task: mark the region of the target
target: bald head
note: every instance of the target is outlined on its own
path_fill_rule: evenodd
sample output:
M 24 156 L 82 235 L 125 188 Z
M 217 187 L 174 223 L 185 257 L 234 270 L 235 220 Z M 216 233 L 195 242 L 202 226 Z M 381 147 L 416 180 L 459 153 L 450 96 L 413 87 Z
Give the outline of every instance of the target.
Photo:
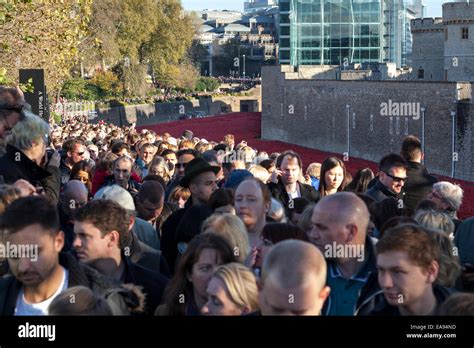
M 365 242 L 366 233 L 370 218 L 370 214 L 364 201 L 355 194 L 350 192 L 339 192 L 335 194 L 326 196 L 314 207 L 314 213 L 322 214 L 327 216 L 329 220 L 337 221 L 345 225 L 353 224 L 357 226 L 359 233 L 356 240 L 360 242 Z
M 284 288 L 293 288 L 303 285 L 313 277 L 317 279 L 318 283 L 318 291 L 324 287 L 326 280 L 326 262 L 322 254 L 316 247 L 309 243 L 297 240 L 286 240 L 276 244 L 272 249 L 265 259 L 262 268 L 261 278 L 263 283 L 267 278 L 271 278 L 276 281 Z
M 80 207 L 87 203 L 88 197 L 88 191 L 85 185 L 81 181 L 75 180 L 71 180 L 64 185 L 60 200 L 62 208 L 68 217 L 72 217 L 74 211 Z
M 263 315 L 319 315 L 323 305 L 330 291 L 329 287 L 325 286 L 327 269 L 326 262 L 320 251 L 309 243 L 297 240 L 286 240 L 276 244 L 265 258 L 262 268 L 259 299 L 260 308 Z

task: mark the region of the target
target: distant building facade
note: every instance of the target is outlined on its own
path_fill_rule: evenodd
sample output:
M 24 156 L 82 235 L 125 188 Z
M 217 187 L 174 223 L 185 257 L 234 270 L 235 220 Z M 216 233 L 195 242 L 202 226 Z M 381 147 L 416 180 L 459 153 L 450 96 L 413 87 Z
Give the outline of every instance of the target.
M 244 2 L 244 12 L 245 14 L 249 14 L 261 11 L 270 8 L 274 7 L 278 7 L 278 1 L 276 0 L 249 0 Z
M 273 3 L 276 1 L 267 0 L 269 1 L 251 1 L 252 6 L 252 10 L 245 14 L 240 12 L 223 10 L 224 11 L 204 10 L 201 15 L 201 22 L 196 39 L 198 42 L 206 47 L 209 53 L 204 74 L 209 75 L 214 75 L 213 59 L 217 59 L 223 53 L 222 46 L 231 41 L 237 43 L 242 52 L 248 52 L 245 59 L 255 63 L 273 60 L 276 60 L 278 53 L 278 7 Z
M 421 0 L 279 0 L 280 64 L 289 64 L 296 67 L 302 65 L 340 65 L 346 63 L 396 63 L 398 67 L 406 66 L 410 55 L 411 39 L 410 20 L 420 16 L 423 8 Z
M 413 79 L 423 81 L 474 81 L 474 3 L 465 2 L 443 3 L 443 17 L 434 19 L 428 18 L 412 20 L 413 48 Z

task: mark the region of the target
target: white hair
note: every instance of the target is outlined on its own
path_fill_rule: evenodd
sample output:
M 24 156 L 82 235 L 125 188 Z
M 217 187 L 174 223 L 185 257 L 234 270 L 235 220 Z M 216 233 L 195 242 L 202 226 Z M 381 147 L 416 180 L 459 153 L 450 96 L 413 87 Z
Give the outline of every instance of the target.
M 443 181 L 445 182 L 438 182 L 433 185 L 433 190 L 440 194 L 442 198 L 450 207 L 451 211 L 458 211 L 462 203 L 463 195 L 463 191 L 461 187 L 452 183 Z
M 50 128 L 48 123 L 38 116 L 30 112 L 25 111 L 25 118 L 22 122 L 18 122 L 6 139 L 7 144 L 11 145 L 15 147 L 20 150 L 26 150 L 32 147 L 33 142 L 37 142 L 48 137 L 49 135 Z M 46 146 L 49 144 L 45 144 Z

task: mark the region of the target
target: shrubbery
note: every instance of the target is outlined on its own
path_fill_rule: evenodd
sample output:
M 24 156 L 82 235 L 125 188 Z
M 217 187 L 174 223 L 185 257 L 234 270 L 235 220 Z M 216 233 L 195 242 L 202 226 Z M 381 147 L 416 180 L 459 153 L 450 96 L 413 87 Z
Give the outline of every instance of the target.
M 100 72 L 96 74 L 89 81 L 79 77 L 70 79 L 65 82 L 62 89 L 62 96 L 69 100 L 88 100 L 92 101 L 101 100 L 117 97 L 121 92 L 120 83 L 116 75 L 111 72 Z
M 196 85 L 195 89 L 197 92 L 201 92 L 205 91 L 210 92 L 214 91 L 219 87 L 219 83 L 217 79 L 216 78 L 208 77 L 200 77 Z

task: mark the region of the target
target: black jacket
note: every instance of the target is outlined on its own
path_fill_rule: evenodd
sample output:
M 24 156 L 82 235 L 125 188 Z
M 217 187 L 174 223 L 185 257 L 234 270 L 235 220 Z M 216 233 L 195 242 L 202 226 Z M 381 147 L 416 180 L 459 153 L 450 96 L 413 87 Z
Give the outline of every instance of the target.
M 180 183 L 181 178 L 178 178 L 175 174 L 175 177 L 170 180 L 167 185 L 165 193 L 165 201 L 167 201 L 170 195 L 172 190 L 176 187 L 179 186 L 179 181 Z
M 408 162 L 407 175 L 407 180 L 405 184 L 404 189 L 406 193 L 404 199 L 404 204 L 407 209 L 407 212 L 411 215 L 413 214 L 418 204 L 424 199 L 425 199 L 431 190 L 432 186 L 437 182 L 436 178 L 428 173 L 426 169 L 422 164 L 415 162 Z
M 390 190 L 378 180 L 376 180 L 375 184 L 369 189 L 367 190 L 366 194 L 370 196 L 375 199 L 376 202 L 379 202 L 384 200 L 384 199 L 392 197 L 397 199 L 402 199 L 404 198 L 404 194 L 403 190 L 399 195 L 394 192 Z
M 75 236 L 74 231 L 74 224 L 71 218 L 67 216 L 63 209 L 62 210 L 61 204 L 58 204 L 58 213 L 60 224 L 61 230 L 64 232 L 65 238 L 64 246 L 62 250 L 63 252 L 67 252 L 71 251 Z
M 128 302 L 129 298 L 125 296 L 123 291 L 117 291 L 111 292 L 110 289 L 121 289 L 121 284 L 113 279 L 103 276 L 97 271 L 86 265 L 79 263 L 70 253 L 59 253 L 59 263 L 68 270 L 68 287 L 83 285 L 89 288 L 95 293 L 100 296 L 104 296 L 111 308 L 114 315 L 123 315 L 130 314 Z M 15 279 L 11 274 L 0 278 L 0 315 L 6 316 L 10 316 L 14 315 L 16 303 L 22 284 Z
M 177 228 L 182 218 L 188 209 L 192 207 L 192 196 L 190 196 L 187 201 L 184 208 L 179 209 L 169 216 L 167 220 L 163 224 L 162 228 L 161 243 L 161 249 L 171 271 L 171 273 L 174 273 L 174 268 L 176 259 L 178 254 L 177 243 Z
M 277 183 L 269 183 L 268 186 L 269 189 L 273 198 L 277 199 L 284 205 L 286 215 L 289 219 L 294 209 L 290 204 L 290 198 L 286 190 L 284 185 L 280 179 Z M 315 190 L 312 186 L 304 184 L 298 182 L 297 184 L 299 187 L 300 193 L 300 197 L 305 198 L 311 202 L 317 203 L 320 198 L 319 192 Z
M 154 224 L 154 226 L 161 240 L 161 233 L 162 227 L 164 223 L 167 219 L 169 217 L 176 211 L 179 209 L 178 205 L 174 203 L 169 202 L 165 202 L 163 208 L 163 209 L 160 215 L 156 220 Z
M 383 292 L 378 282 L 378 273 L 374 271 L 369 277 L 365 285 L 361 290 L 359 298 L 357 302 L 355 314 L 357 316 L 369 315 L 375 308 L 381 308 L 387 305 L 386 301 L 384 297 Z
M 139 240 L 134 233 L 131 233 L 132 238 L 130 239 L 130 243 L 125 247 L 130 249 L 125 249 L 125 254 L 130 260 L 132 262 L 162 275 L 168 278 L 172 278 L 168 264 L 160 251 L 152 248 L 147 245 Z
M 6 150 L 6 154 L 0 158 L 0 174 L 3 178 L 6 184 L 12 184 L 19 179 L 23 179 L 29 182 L 36 187 L 43 187 L 47 199 L 54 204 L 57 204 L 59 196 L 60 186 L 60 173 L 58 167 L 51 166 L 41 167 L 31 160 L 19 150 L 13 146 L 7 145 Z
M 146 297 L 145 300 L 145 309 L 144 314 L 149 315 L 153 315 L 156 309 L 162 301 L 164 291 L 168 283 L 168 279 L 162 275 L 149 269 L 134 263 L 128 258 L 124 256 L 125 264 L 125 271 L 122 280 L 125 285 L 131 283 L 142 287 L 142 290 Z
M 385 316 L 401 316 L 398 307 L 389 305 L 385 298 L 383 292 L 378 283 L 378 275 L 375 271 L 369 278 L 366 284 L 362 290 L 357 305 L 357 309 L 355 315 L 362 316 L 366 315 Z M 434 283 L 433 287 L 433 291 L 439 307 L 449 296 L 456 291 Z
M 65 160 L 63 157 L 61 160 L 59 170 L 60 168 L 60 176 L 61 186 L 65 185 L 69 180 L 70 179 L 71 169 L 65 164 Z

